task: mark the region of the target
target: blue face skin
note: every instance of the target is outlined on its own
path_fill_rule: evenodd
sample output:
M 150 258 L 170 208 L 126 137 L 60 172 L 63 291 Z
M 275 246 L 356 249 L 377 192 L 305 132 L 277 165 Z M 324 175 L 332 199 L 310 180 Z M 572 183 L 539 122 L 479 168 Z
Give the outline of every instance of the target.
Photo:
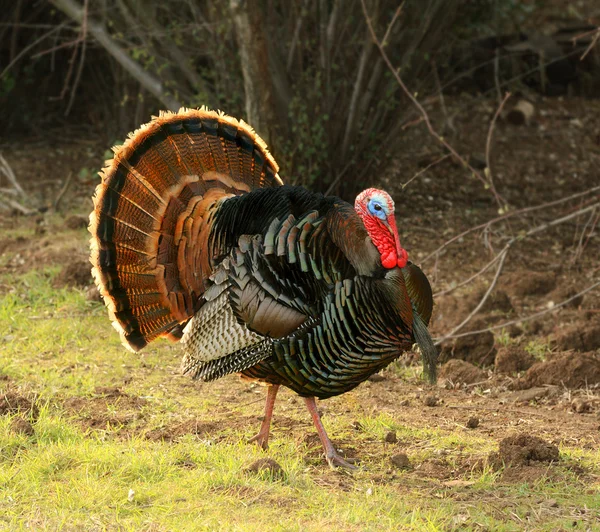
M 371 198 L 368 203 L 367 206 L 369 213 L 377 217 L 382 220 L 385 220 L 387 217 L 387 205 L 375 198 Z

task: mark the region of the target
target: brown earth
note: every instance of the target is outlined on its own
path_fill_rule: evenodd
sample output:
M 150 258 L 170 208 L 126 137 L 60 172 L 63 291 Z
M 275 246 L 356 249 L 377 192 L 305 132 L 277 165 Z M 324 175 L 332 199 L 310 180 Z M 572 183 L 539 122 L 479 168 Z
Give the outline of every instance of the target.
M 554 385 L 559 385 L 571 388 L 583 388 L 600 384 L 600 359 L 592 353 L 567 353 L 559 356 L 554 356 L 551 360 L 537 363 L 530 368 L 518 384 L 521 389 L 549 384 Z
M 536 361 L 532 355 L 519 346 L 510 345 L 499 348 L 495 361 L 495 372 L 502 374 L 512 374 L 528 370 Z
M 481 383 L 487 379 L 487 373 L 474 365 L 459 359 L 451 359 L 443 365 L 440 371 L 439 376 L 440 383 L 454 385 Z
M 7 415 L 20 414 L 23 416 L 28 416 L 35 420 L 39 415 L 39 408 L 36 402 L 36 398 L 30 395 L 23 395 L 13 390 L 7 389 L 0 397 L 0 415 Z

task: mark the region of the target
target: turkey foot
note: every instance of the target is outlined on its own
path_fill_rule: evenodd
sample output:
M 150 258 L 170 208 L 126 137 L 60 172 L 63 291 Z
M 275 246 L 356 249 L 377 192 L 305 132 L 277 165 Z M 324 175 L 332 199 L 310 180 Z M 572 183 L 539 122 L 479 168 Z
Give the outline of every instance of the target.
M 271 420 L 275 401 L 279 387 L 279 385 L 271 385 L 268 387 L 264 417 L 259 432 L 253 437 L 248 440 L 248 442 L 256 442 L 263 450 L 267 450 L 270 431 Z
M 319 415 L 314 397 L 303 397 L 305 403 L 310 413 L 320 439 L 325 451 L 325 457 L 327 462 L 331 468 L 340 467 L 350 470 L 357 470 L 357 467 L 343 459 L 335 449 L 325 430 Z

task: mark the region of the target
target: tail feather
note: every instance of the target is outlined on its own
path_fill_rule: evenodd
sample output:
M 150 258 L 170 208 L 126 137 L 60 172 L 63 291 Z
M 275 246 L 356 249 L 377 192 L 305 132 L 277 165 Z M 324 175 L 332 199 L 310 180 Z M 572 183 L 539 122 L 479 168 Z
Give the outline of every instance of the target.
M 94 198 L 94 210 L 90 216 L 91 256 L 94 277 L 125 344 L 136 351 L 158 336 L 180 337 L 183 324 L 199 309 L 206 279 L 210 274 L 210 258 L 207 248 L 213 213 L 222 199 L 247 192 L 255 188 L 281 185 L 277 165 L 261 140 L 248 125 L 223 114 L 204 109 L 196 110 L 181 110 L 177 113 L 163 113 L 130 135 L 125 144 L 114 149 L 115 155 L 100 175 L 102 179 Z

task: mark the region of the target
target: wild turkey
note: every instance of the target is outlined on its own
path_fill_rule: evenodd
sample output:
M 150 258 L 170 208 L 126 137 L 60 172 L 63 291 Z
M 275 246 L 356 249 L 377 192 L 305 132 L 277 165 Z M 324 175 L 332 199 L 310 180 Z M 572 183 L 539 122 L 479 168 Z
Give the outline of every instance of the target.
M 183 372 L 207 382 L 234 372 L 268 385 L 264 422 L 254 440 L 266 449 L 275 397 L 281 384 L 304 398 L 322 442 L 330 466 L 353 467 L 339 456 L 326 434 L 316 408 L 315 397 L 323 399 L 347 392 L 390 363 L 416 341 L 421 347 L 425 368 L 435 380 L 436 351 L 426 328 L 432 312 L 432 294 L 428 280 L 419 268 L 407 261 L 407 253 L 400 245 L 391 197 L 381 190 L 367 189 L 357 197 L 354 207 L 338 198 L 310 192 L 300 187 L 284 186 L 278 175 L 278 167 L 263 142 L 247 124 L 206 109 L 161 114 L 132 134 L 103 171 L 90 218 L 92 273 L 125 346 L 137 352 L 160 335 L 181 341 L 184 349 Z

